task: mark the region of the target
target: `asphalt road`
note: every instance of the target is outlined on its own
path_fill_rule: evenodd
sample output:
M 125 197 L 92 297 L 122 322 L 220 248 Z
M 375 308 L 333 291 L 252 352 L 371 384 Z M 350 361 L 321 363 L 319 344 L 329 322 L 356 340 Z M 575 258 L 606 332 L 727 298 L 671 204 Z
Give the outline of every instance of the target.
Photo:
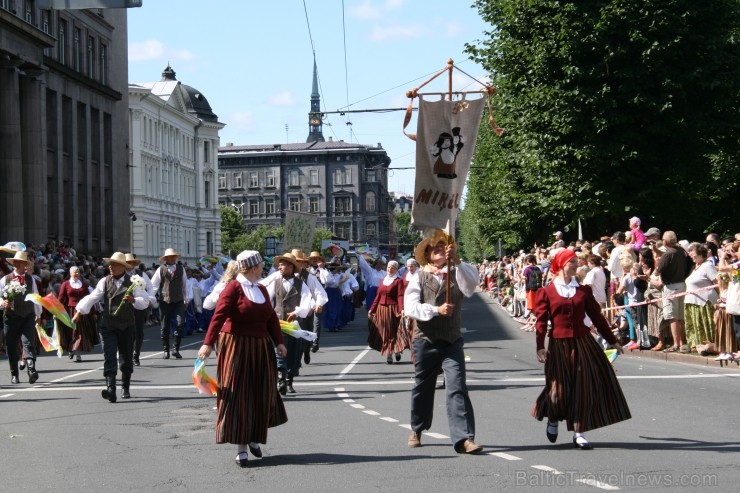
M 357 320 L 340 333 L 323 333 L 321 348 L 294 383 L 298 394 L 284 398 L 290 421 L 270 431 L 262 460 L 251 460 L 246 470 L 234 465 L 235 446 L 214 444 L 214 398 L 199 395 L 191 383 L 192 364 L 203 337 L 184 338 L 183 360 L 162 360 L 157 327 L 147 328 L 142 365 L 134 370 L 130 400 L 111 404 L 102 399 L 102 355 L 99 347 L 79 364 L 50 353 L 39 358 L 40 381 L 31 387 L 22 373 L 20 385 L 11 386 L 6 357 L 0 360 L 0 448 L 1 491 L 246 491 L 253 488 L 268 492 L 475 491 L 677 491 L 736 491 L 740 482 L 739 456 L 740 448 L 740 366 L 707 367 L 630 355 L 620 356 L 614 364 L 633 416 L 631 420 L 586 434 L 595 447 L 592 452 L 573 449 L 570 433 L 561 425 L 559 442 L 552 446 L 545 437 L 545 425 L 529 416 L 530 409 L 543 384 L 542 367 L 535 359 L 534 333 L 526 333 L 484 295 L 478 294 L 466 302 L 463 315 L 468 363 L 468 382 L 476 415 L 477 442 L 485 447 L 479 456 L 457 455 L 449 443 L 443 392 L 437 392 L 433 428 L 422 436 L 422 448 L 407 449 L 410 392 L 413 376 L 408 351 L 399 364 L 388 365 L 380 354 L 367 350 L 365 309 L 357 310 Z

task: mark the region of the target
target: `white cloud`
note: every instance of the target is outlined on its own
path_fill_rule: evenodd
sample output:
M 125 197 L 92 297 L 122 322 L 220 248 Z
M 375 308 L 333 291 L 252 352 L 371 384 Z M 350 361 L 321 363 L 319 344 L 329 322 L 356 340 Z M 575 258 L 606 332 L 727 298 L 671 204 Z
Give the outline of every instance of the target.
M 172 49 L 166 48 L 164 44 L 158 40 L 145 40 L 147 41 L 130 43 L 128 49 L 130 62 L 147 61 L 153 61 L 158 60 L 166 62 L 169 61 L 190 61 L 195 59 L 195 54 L 189 50 L 185 49 Z
M 413 25 L 397 25 L 384 27 L 378 26 L 374 26 L 370 35 L 370 39 L 377 42 L 403 40 L 422 37 L 426 34 L 426 30 L 423 26 Z
M 396 9 L 402 6 L 406 3 L 406 0 L 386 0 L 385 4 L 386 8 L 391 9 Z
M 241 112 L 233 112 L 228 115 L 225 122 L 232 132 L 236 130 L 246 132 L 250 132 L 256 129 L 256 126 L 253 112 L 243 111 Z
M 382 18 L 382 16 L 379 8 L 369 0 L 365 0 L 365 1 L 357 5 L 350 8 L 349 11 L 350 16 L 361 19 L 368 20 L 377 20 Z
M 294 106 L 296 103 L 296 99 L 294 95 L 291 91 L 286 90 L 272 95 L 268 99 L 268 103 L 273 106 Z

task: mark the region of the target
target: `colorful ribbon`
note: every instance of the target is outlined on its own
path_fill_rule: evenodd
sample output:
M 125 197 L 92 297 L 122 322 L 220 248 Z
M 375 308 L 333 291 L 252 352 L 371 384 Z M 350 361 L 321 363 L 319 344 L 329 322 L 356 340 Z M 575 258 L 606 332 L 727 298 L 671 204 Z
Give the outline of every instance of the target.
M 300 329 L 297 322 L 289 322 L 280 320 L 280 325 L 281 331 L 285 334 L 295 338 L 299 338 L 304 339 L 310 342 L 314 342 L 317 338 L 317 334 Z
M 200 394 L 209 395 L 216 395 L 218 387 L 216 380 L 211 377 L 205 370 L 205 360 L 197 359 L 195 361 L 192 376 L 193 384 L 198 390 Z

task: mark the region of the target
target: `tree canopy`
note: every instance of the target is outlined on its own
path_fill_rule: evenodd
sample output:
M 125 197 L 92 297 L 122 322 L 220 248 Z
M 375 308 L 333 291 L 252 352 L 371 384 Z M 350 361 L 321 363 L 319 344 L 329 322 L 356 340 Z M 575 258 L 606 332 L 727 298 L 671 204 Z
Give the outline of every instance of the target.
M 500 139 L 483 124 L 470 174 L 461 236 L 464 243 L 473 242 L 476 233 L 490 243 L 474 247 L 481 251 L 492 251 L 491 244 L 500 238 L 507 247 L 550 241 L 552 231 L 574 231 L 581 218 L 587 239 L 627 228 L 628 217 L 638 215 L 644 225 L 676 230 L 680 236 L 696 238 L 709 230 L 722 233 L 737 229 L 735 212 L 740 204 L 735 160 L 739 145 L 740 50 L 738 44 L 740 5 L 738 0 L 699 2 L 684 0 L 647 0 L 559 1 L 477 0 L 474 5 L 492 28 L 485 38 L 467 46 L 468 54 L 487 69 L 497 90 L 493 103 L 497 123 L 506 130 Z

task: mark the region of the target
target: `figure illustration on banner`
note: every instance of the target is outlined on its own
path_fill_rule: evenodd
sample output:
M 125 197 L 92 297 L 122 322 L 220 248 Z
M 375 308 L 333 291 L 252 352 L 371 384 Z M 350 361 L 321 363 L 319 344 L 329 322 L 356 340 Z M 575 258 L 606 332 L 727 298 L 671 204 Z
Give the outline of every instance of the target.
M 451 134 L 447 132 L 442 132 L 435 143 L 430 148 L 432 157 L 436 157 L 433 168 L 433 173 L 441 178 L 453 179 L 457 177 L 456 170 L 456 158 L 460 150 L 464 146 L 463 137 L 460 132 L 460 127 L 456 127 L 452 129 Z

